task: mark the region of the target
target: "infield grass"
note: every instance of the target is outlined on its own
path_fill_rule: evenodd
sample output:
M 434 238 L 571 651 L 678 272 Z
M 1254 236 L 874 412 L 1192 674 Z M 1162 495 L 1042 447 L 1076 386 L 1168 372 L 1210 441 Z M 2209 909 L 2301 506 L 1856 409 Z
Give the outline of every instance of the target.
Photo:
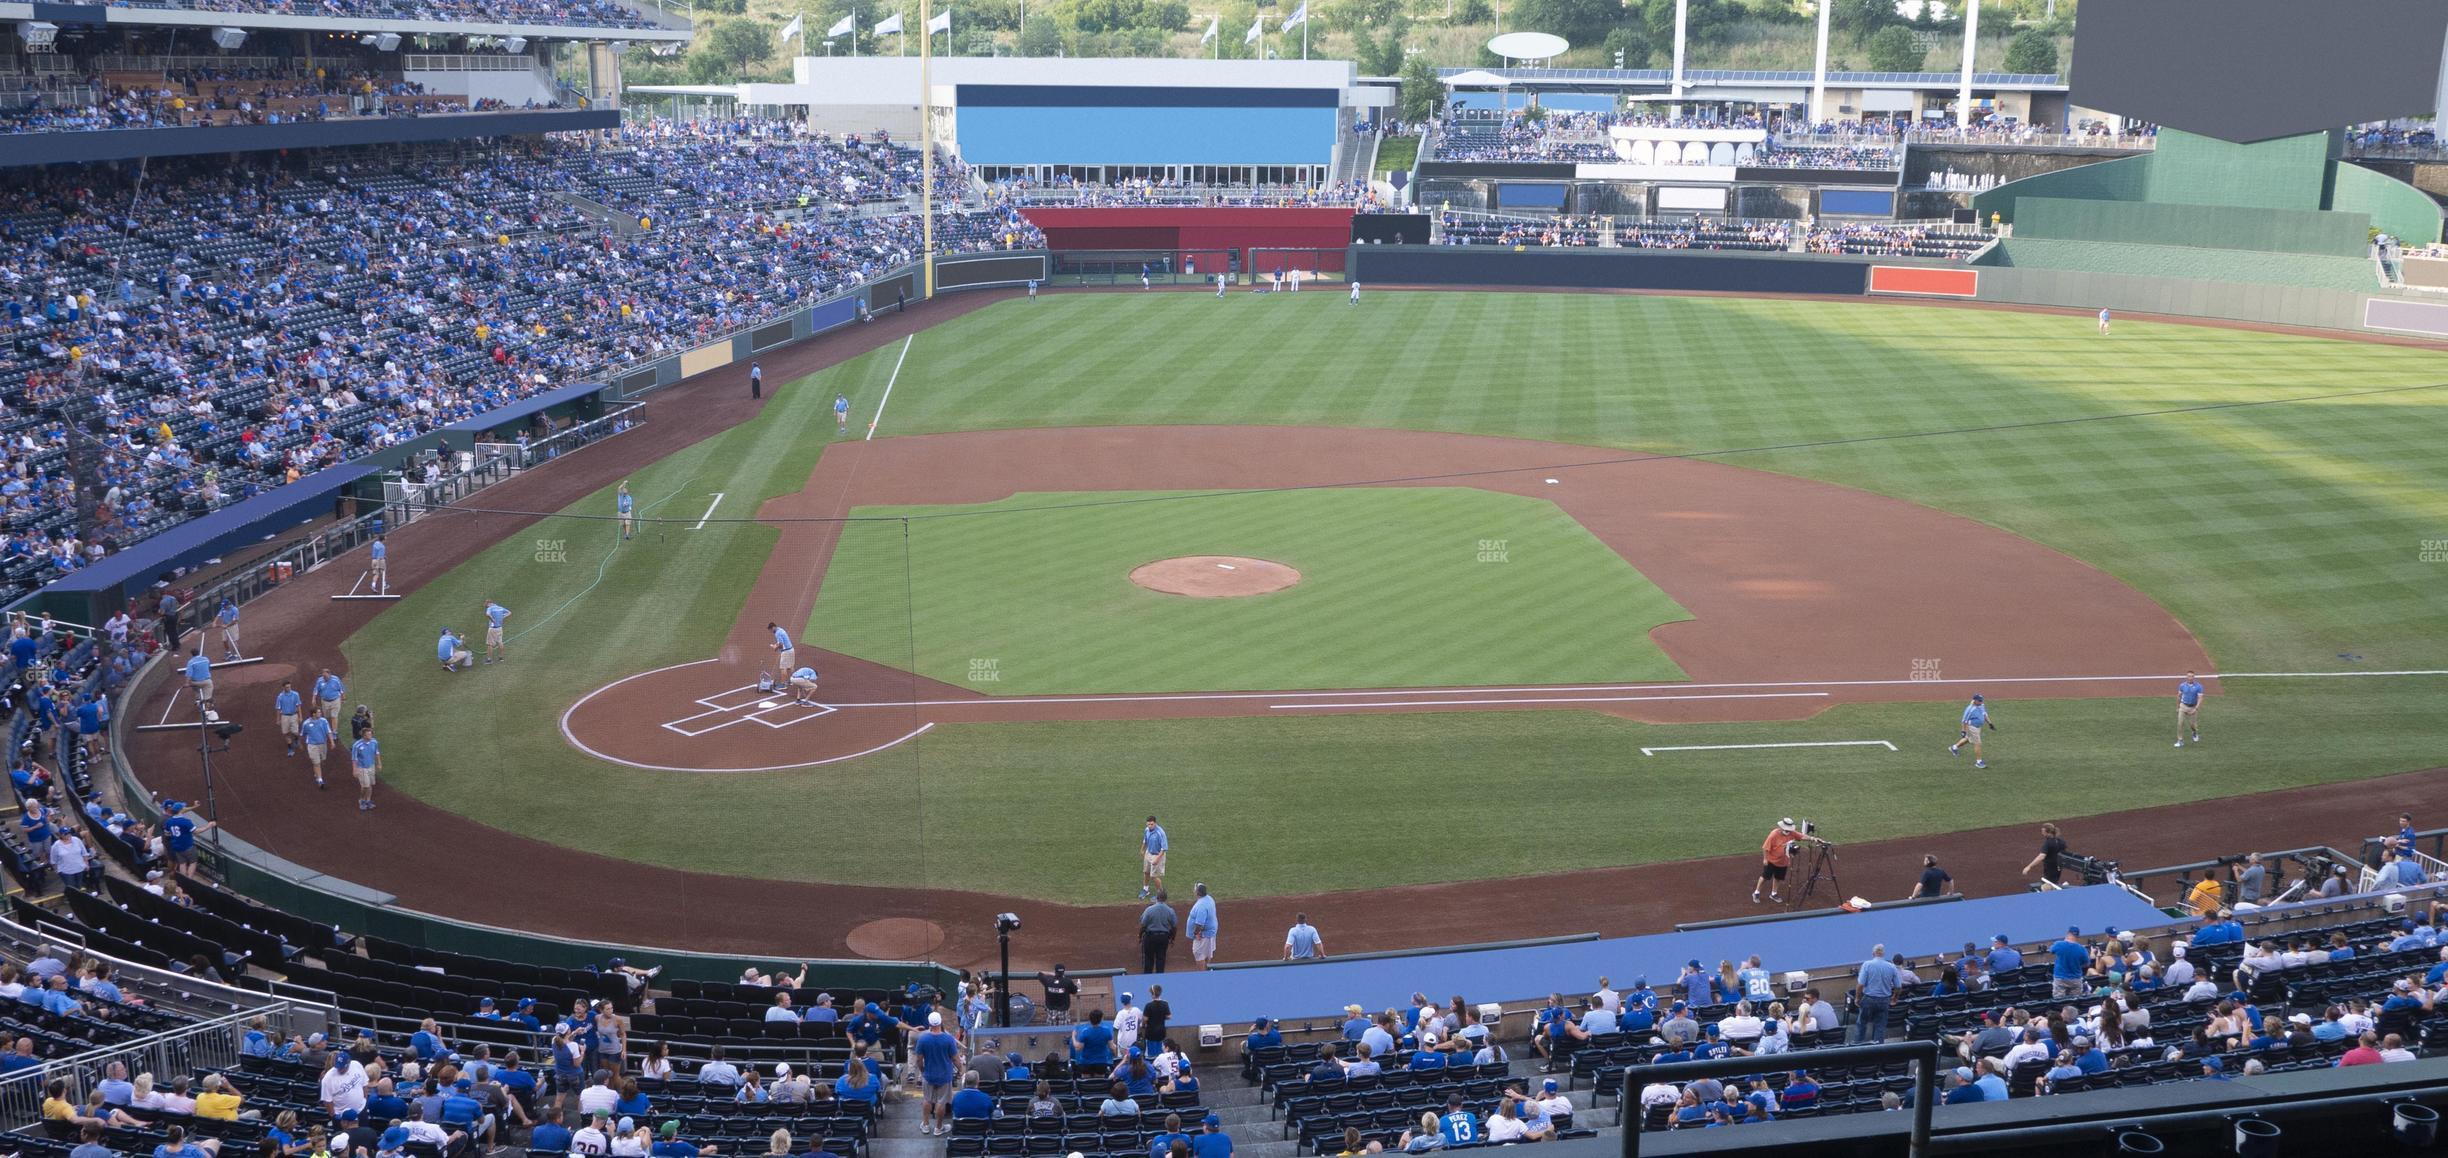
M 1106 693 L 1670 680 L 1684 675 L 1648 638 L 1649 628 L 1690 616 L 1569 515 L 1546 501 L 1458 487 L 1256 492 L 1174 502 L 1153 493 L 1029 494 L 975 507 L 865 507 L 843 532 L 805 636 L 820 646 L 897 666 L 909 664 L 909 636 L 916 636 L 918 674 L 994 694 Z M 1144 562 L 1200 554 L 1240 555 L 1291 565 L 1302 579 L 1284 590 L 1249 598 L 1194 598 L 1147 590 L 1128 578 Z M 875 632 L 872 611 L 906 599 L 915 612 L 914 633 Z
M 1951 705 L 1853 705 L 1792 724 L 1652 727 L 1577 711 L 941 727 L 914 744 L 844 766 L 713 778 L 602 766 L 565 746 L 551 724 L 577 695 L 637 670 L 700 658 L 735 618 L 774 534 L 749 524 L 651 530 L 616 550 L 600 523 L 548 522 L 409 596 L 347 642 L 354 695 L 381 710 L 392 785 L 495 826 L 617 857 L 755 876 L 978 889 L 1071 901 L 1123 901 L 1138 818 L 1161 811 L 1176 842 L 1175 869 L 1233 895 L 1377 886 L 1678 858 L 1749 847 L 1766 799 L 1804 799 L 1849 842 L 2191 800 L 2433 767 L 2448 750 L 2448 683 L 2436 678 L 2239 681 L 2212 703 L 2210 746 L 2171 751 L 2161 699 L 2025 702 L 1999 697 L 2012 731 L 1994 763 L 2016 774 L 1978 779 L 1944 755 Z M 2448 380 L 2438 353 L 2293 336 L 2128 322 L 2102 340 L 2086 318 L 1882 305 L 1559 294 L 1376 294 L 1350 309 L 1339 295 L 1057 294 L 992 306 L 919 335 L 882 419 L 882 435 L 1014 426 L 1251 422 L 1429 429 L 1679 453 L 1863 487 L 1982 520 L 2068 552 L 2155 596 L 2196 633 L 2224 671 L 2448 670 L 2448 561 L 2448 391 L 2417 388 Z M 632 491 L 691 522 L 717 490 L 729 515 L 802 486 L 833 425 L 823 410 L 837 389 L 871 416 L 898 345 L 784 387 L 760 418 L 634 475 Z M 1318 838 L 1456 809 L 1496 826 L 1549 802 L 1584 818 L 1534 840 L 1379 840 L 1363 858 Z M 469 630 L 486 595 L 513 606 L 514 665 L 446 677 L 429 659 L 442 622 Z M 1763 751 L 1639 757 L 1641 745 L 1889 738 L 1904 751 Z M 913 859 L 900 824 L 825 824 L 822 842 L 800 839 L 818 815 L 920 819 L 928 839 Z M 605 824 L 593 800 L 650 822 Z M 608 492 L 573 509 L 608 513 Z

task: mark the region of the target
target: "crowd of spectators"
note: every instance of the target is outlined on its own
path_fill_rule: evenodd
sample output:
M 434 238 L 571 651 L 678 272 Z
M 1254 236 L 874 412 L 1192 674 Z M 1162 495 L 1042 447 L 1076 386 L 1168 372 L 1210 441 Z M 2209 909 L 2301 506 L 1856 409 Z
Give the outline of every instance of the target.
M 1952 260 L 1966 260 L 1991 239 L 1975 228 L 1947 228 L 1905 223 L 1868 222 L 1836 225 L 1820 224 L 1810 229 L 1805 238 L 1806 251 L 1814 253 L 1883 256 L 1937 257 Z
M 1353 207 L 1367 212 L 1387 208 L 1378 193 L 1366 183 L 1346 182 L 1311 186 L 1293 185 L 1219 186 L 1165 179 L 1135 178 L 1112 182 L 1086 182 L 1067 177 L 1053 182 L 1011 177 L 986 186 L 986 202 L 992 206 L 1050 204 L 1089 207 L 1174 206 L 1290 208 L 1299 207 Z
M 621 0 L 111 0 L 112 7 L 186 10 L 204 12 L 236 12 L 344 19 L 357 18 L 519 24 L 593 28 L 652 28 L 658 25 Z
M 1797 233 L 1804 237 L 1808 253 L 1934 257 L 1963 260 L 1990 239 L 1976 229 L 1951 229 L 1916 223 L 1876 222 L 1813 225 L 1801 221 L 1688 218 L 1607 218 L 1602 216 L 1512 217 L 1447 209 L 1439 211 L 1435 242 L 1447 245 L 1499 245 L 1509 248 L 1600 246 L 1631 248 L 1788 252 Z
M 506 108 L 501 101 L 470 102 L 462 96 L 427 93 L 421 85 L 375 71 L 298 64 L 286 69 L 170 70 L 157 73 L 122 71 L 64 74 L 47 72 L 0 96 L 0 132 L 43 132 L 294 123 L 369 116 L 409 116 Z
M 58 169 L 25 179 L 0 229 L 0 309 L 11 332 L 0 354 L 1 584 L 23 588 L 187 516 L 593 372 L 666 354 L 777 316 L 916 258 L 922 225 L 914 212 L 861 212 L 863 203 L 904 197 L 919 181 L 916 152 L 883 142 L 712 127 L 645 126 L 611 142 L 552 139 L 450 159 L 157 163 L 139 182 L 124 170 Z M 1039 243 L 1024 219 L 1007 211 L 942 213 L 938 249 L 972 251 Z M 84 438 L 99 494 L 74 494 L 67 467 L 72 438 Z M 91 523 L 79 525 L 72 499 L 93 504 Z M 589 217 L 571 196 L 609 209 Z

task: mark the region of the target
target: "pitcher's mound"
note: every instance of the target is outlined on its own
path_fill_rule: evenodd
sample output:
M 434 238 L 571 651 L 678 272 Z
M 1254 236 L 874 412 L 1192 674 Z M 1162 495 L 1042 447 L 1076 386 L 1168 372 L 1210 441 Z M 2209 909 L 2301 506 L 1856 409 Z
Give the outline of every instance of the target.
M 1247 557 L 1196 555 L 1159 560 L 1135 568 L 1128 577 L 1139 586 L 1164 593 L 1201 598 L 1220 598 L 1260 595 L 1288 588 L 1301 580 L 1300 571 L 1280 563 Z
M 869 921 L 850 930 L 846 936 L 847 945 L 855 953 L 867 958 L 883 960 L 920 960 L 944 943 L 945 933 L 937 923 L 917 918 L 895 917 Z

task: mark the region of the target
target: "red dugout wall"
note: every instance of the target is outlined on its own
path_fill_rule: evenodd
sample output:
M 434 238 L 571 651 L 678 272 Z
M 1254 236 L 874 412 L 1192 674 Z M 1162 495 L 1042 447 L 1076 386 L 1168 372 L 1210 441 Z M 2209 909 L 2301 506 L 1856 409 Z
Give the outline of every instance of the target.
M 1326 250 L 1315 263 L 1321 271 L 1341 271 L 1354 213 L 1351 208 L 1239 208 L 1179 206 L 1088 208 L 1061 206 L 1031 206 L 1023 214 L 1044 233 L 1053 251 L 1114 250 L 1210 251 L 1223 249 L 1278 248 Z

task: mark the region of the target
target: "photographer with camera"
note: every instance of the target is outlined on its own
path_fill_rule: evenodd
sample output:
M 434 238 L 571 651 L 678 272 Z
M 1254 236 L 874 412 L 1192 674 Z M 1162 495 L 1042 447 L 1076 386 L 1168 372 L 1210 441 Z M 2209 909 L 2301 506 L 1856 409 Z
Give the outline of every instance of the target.
M 1780 820 L 1763 842 L 1762 851 L 1763 863 L 1751 897 L 1754 904 L 1761 902 L 1761 888 L 1769 889 L 1768 900 L 1782 903 L 1781 888 L 1790 871 L 1792 848 L 1801 835 L 1794 819 L 1789 817 Z

